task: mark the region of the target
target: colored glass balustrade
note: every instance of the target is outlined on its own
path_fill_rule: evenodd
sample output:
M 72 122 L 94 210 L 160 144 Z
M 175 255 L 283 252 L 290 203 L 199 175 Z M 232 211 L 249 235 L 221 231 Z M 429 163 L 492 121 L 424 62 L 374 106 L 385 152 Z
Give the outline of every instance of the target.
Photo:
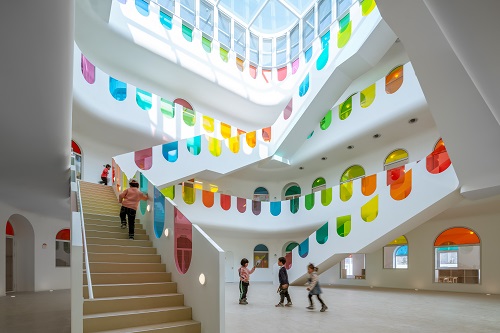
M 316 240 L 318 243 L 319 244 L 324 244 L 327 242 L 328 238 L 328 222 L 327 222 L 316 231 Z
M 329 56 L 329 49 L 330 31 L 326 32 L 321 38 L 321 44 L 322 50 L 316 62 L 316 68 L 317 70 L 321 70 L 325 67 L 328 62 Z
M 209 208 L 213 207 L 214 203 L 214 193 L 210 191 L 203 190 L 202 193 L 202 200 L 205 207 Z
M 352 111 L 353 106 L 352 105 L 352 94 L 351 96 L 347 98 L 344 102 L 339 105 L 339 118 L 340 120 L 344 120 L 348 118 L 350 115 Z
M 150 110 L 152 107 L 152 93 L 146 91 L 139 88 L 136 88 L 136 102 L 139 107 L 144 110 Z
M 176 141 L 168 143 L 162 145 L 162 154 L 165 159 L 169 162 L 176 162 L 178 158 L 178 143 L 179 142 Z
M 171 198 L 169 199 L 174 200 L 175 198 L 175 186 L 171 186 L 164 188 L 160 190 L 162 194 L 166 197 Z
M 360 106 L 363 108 L 367 108 L 372 104 L 375 99 L 376 95 L 376 84 L 371 85 L 360 92 Z
M 207 116 L 203 116 L 203 128 L 209 133 L 213 133 L 215 129 L 215 125 L 214 120 L 213 118 Z
M 166 210 L 165 209 L 165 198 L 161 192 L 155 187 L 154 190 L 154 221 L 153 225 L 156 238 L 161 238 L 164 228 Z
M 145 16 L 149 16 L 150 11 L 149 10 L 149 2 L 142 0 L 135 0 L 135 6 L 137 10 L 141 15 Z
M 160 109 L 163 115 L 166 117 L 171 119 L 175 117 L 175 104 L 163 98 L 161 98 L 160 101 Z
M 352 216 L 348 215 L 347 216 L 343 216 L 337 217 L 337 233 L 340 237 L 344 237 L 348 236 L 351 230 L 351 217 Z
M 387 94 L 392 94 L 399 90 L 403 83 L 404 77 L 404 70 L 403 66 L 399 66 L 395 68 L 386 76 L 385 83 L 385 89 Z
M 303 241 L 303 242 L 299 244 L 299 248 L 298 250 L 299 256 L 303 258 L 307 257 L 308 253 L 309 253 L 309 238 L 308 238 Z
M 192 225 L 190 221 L 176 208 L 174 208 L 174 234 L 175 240 L 174 245 L 175 253 L 174 257 L 176 262 L 177 269 L 180 274 L 186 274 L 190 266 L 192 255 Z
M 160 22 L 163 27 L 168 30 L 171 30 L 173 25 L 172 16 L 166 13 L 162 10 L 160 10 L 159 17 Z
M 350 19 L 350 13 L 349 13 L 341 19 L 339 21 L 339 28 L 337 40 L 337 44 L 338 48 L 343 48 L 348 42 L 351 36 L 352 30 L 352 23 Z
M 117 80 L 110 76 L 109 79 L 109 90 L 112 97 L 118 101 L 123 101 L 126 99 L 127 95 L 127 84 L 124 82 Z
M 196 136 L 186 140 L 186 143 L 188 151 L 195 156 L 200 154 L 201 150 L 201 136 Z
M 371 222 L 375 220 L 378 215 L 378 209 L 379 197 L 380 196 L 376 195 L 365 204 L 361 207 L 361 218 L 366 222 Z
M 283 112 L 283 116 L 284 120 L 288 120 L 291 115 L 292 115 L 293 107 L 293 99 L 291 99 L 285 108 Z
M 328 129 L 331 124 L 332 118 L 332 110 L 329 110 L 325 115 L 321 121 L 320 123 L 320 127 L 323 131 L 324 130 Z
M 300 85 L 299 90 L 299 96 L 302 97 L 308 92 L 309 88 L 309 73 Z
M 152 167 L 153 159 L 153 155 L 152 148 L 148 148 L 134 152 L 134 157 L 135 163 L 138 168 L 142 170 L 148 170 Z
M 81 55 L 81 71 L 84 78 L 89 84 L 91 84 L 95 83 L 95 67 L 82 53 Z

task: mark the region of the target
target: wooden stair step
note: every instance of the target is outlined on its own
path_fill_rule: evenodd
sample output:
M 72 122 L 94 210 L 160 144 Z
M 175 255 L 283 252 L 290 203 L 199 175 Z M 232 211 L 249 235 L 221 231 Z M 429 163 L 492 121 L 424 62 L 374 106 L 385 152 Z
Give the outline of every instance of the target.
M 159 282 L 157 283 L 127 284 L 114 284 L 96 285 L 92 285 L 92 289 L 94 298 L 118 297 L 122 296 L 147 295 L 162 293 L 160 294 L 177 293 L 177 284 L 174 282 Z M 83 289 L 84 298 L 89 299 L 88 290 L 88 286 L 84 284 Z
M 114 273 L 112 272 L 121 273 L 144 272 L 166 272 L 166 265 L 161 263 L 123 263 L 101 262 L 90 262 L 90 270 L 91 274 L 94 273 Z
M 113 226 L 109 225 L 94 224 L 90 224 L 86 222 L 85 227 L 86 231 L 96 231 L 115 232 L 128 233 L 128 226 L 124 229 L 121 228 L 121 224 L 116 222 L 115 221 Z M 146 230 L 141 228 L 137 228 L 134 224 L 134 230 L 135 234 L 146 234 Z
M 92 283 L 97 285 L 102 284 L 123 284 L 142 283 L 165 282 L 171 282 L 171 273 L 167 272 L 132 272 L 130 273 L 91 273 Z M 87 278 L 86 274 L 83 274 L 83 283 L 87 285 Z
M 170 293 L 168 294 L 140 295 L 115 297 L 102 298 L 91 300 L 85 300 L 83 305 L 84 311 L 84 315 L 89 315 L 103 313 L 126 311 L 139 310 L 153 308 L 159 308 L 177 306 L 184 306 L 184 299 L 183 294 L 175 293 Z
M 137 254 L 115 253 L 88 253 L 89 262 L 102 262 L 125 263 L 161 263 L 161 256 L 157 254 Z
M 156 333 L 201 333 L 201 325 L 199 322 L 192 320 L 186 320 L 184 321 L 180 321 L 172 322 L 161 324 L 151 325 L 114 330 L 106 331 L 99 331 L 105 333 L 149 333 L 147 332 Z
M 85 226 L 90 225 L 94 225 L 112 227 L 120 226 L 122 224 L 121 223 L 120 219 L 112 220 L 105 220 L 89 219 L 85 219 L 84 222 L 85 222 Z M 144 229 L 142 224 L 136 218 L 134 228 L 137 229 Z
M 157 249 L 153 247 L 143 246 L 128 246 L 112 245 L 108 245 L 88 244 L 88 249 L 89 253 L 119 253 L 142 254 L 157 254 Z
M 89 237 L 109 238 L 116 239 L 128 239 L 128 233 L 124 233 L 117 231 L 118 232 L 97 231 L 90 230 L 86 230 L 86 236 Z M 134 240 L 149 240 L 149 236 L 146 234 L 135 234 L 134 238 L 136 239 Z
M 125 239 L 107 238 L 93 237 L 89 237 L 87 234 L 87 245 L 113 245 L 130 246 L 134 246 L 151 247 L 152 245 L 152 241 L 148 240 L 133 240 Z

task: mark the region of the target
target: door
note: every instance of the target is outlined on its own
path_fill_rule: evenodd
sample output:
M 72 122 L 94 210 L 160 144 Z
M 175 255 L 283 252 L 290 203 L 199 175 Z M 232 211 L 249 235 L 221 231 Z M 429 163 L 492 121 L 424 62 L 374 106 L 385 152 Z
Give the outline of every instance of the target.
M 234 282 L 234 259 L 233 252 L 229 251 L 225 251 L 225 281 L 228 282 Z
M 11 237 L 7 237 L 6 240 L 6 292 L 10 292 L 14 291 L 14 239 Z

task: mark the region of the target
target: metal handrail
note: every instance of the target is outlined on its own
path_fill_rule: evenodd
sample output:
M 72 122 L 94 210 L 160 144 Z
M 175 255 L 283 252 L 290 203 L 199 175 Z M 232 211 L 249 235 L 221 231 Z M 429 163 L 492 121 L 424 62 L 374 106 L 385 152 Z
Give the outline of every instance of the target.
M 80 217 L 83 242 L 84 253 L 85 257 L 85 265 L 87 278 L 87 282 L 89 297 L 90 300 L 94 299 L 93 292 L 89 263 L 88 256 L 88 252 L 86 240 L 86 235 L 84 221 L 83 210 L 81 196 L 80 184 L 80 180 L 77 180 L 77 189 L 78 196 Z

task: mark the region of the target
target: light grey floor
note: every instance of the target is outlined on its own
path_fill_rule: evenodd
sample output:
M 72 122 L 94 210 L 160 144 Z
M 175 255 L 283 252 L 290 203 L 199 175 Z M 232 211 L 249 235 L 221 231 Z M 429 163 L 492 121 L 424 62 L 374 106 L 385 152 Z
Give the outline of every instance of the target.
M 393 289 L 345 288 L 324 288 L 322 296 L 329 308 L 326 312 L 320 313 L 317 301 L 315 311 L 304 309 L 308 304 L 306 287 L 289 287 L 294 305 L 290 308 L 274 308 L 279 299 L 275 287 L 270 283 L 251 282 L 247 305 L 238 305 L 238 283 L 226 283 L 226 333 L 260 333 L 295 332 L 308 333 L 325 332 L 348 333 L 377 333 L 382 332 L 405 333 L 500 333 L 500 295 L 492 295 L 404 290 Z M 0 333 L 70 333 L 70 290 L 62 290 L 51 292 L 25 293 L 14 293 L 0 298 Z
M 226 283 L 226 333 L 256 333 L 295 332 L 306 333 L 325 332 L 348 333 L 410 332 L 421 333 L 473 333 L 500 333 L 500 295 L 489 296 L 478 294 L 420 291 L 391 289 L 349 288 L 323 288 L 322 298 L 330 309 L 321 314 L 319 304 L 316 300 L 316 311 L 304 309 L 308 304 L 306 287 L 289 287 L 294 307 L 288 308 L 274 308 L 279 298 L 275 288 L 271 283 L 250 283 L 248 298 L 249 305 L 238 305 L 238 283 Z

